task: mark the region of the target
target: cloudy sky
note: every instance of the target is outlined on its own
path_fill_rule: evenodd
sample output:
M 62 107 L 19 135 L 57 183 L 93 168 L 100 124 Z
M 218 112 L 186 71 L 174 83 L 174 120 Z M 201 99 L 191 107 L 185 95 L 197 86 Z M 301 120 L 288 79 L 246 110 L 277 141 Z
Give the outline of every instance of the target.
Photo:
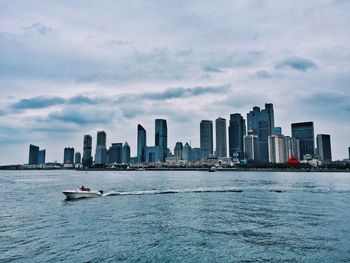
M 199 123 L 201 119 L 229 118 L 229 114 L 239 112 L 246 118 L 246 113 L 255 105 L 263 107 L 266 102 L 273 102 L 275 110 L 275 126 L 282 126 L 284 135 L 290 135 L 290 123 L 313 120 L 316 133 L 331 133 L 334 160 L 345 158 L 350 140 L 350 0 L 309 1 L 231 1 L 132 1 L 65 0 L 57 1 L 0 1 L 0 164 L 27 163 L 29 142 L 47 149 L 47 161 L 63 161 L 63 147 L 72 146 L 81 152 L 83 134 L 91 134 L 95 145 L 97 130 L 106 130 L 108 143 L 128 141 L 135 156 L 137 123 L 141 123 L 146 128 L 148 145 L 154 144 L 154 118 L 164 118 L 168 120 L 169 145 L 172 149 L 176 141 L 191 142 L 193 146 L 199 146 Z

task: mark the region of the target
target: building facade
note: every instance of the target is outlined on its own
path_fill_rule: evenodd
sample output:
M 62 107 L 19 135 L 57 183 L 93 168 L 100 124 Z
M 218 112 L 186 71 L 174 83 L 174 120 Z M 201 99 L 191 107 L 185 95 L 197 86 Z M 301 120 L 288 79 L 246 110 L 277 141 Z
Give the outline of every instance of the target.
M 237 113 L 230 115 L 229 132 L 229 153 L 230 157 L 236 156 L 235 157 L 235 158 L 240 159 L 244 159 L 244 150 L 243 139 L 246 130 L 245 121 L 241 114 Z
M 92 137 L 89 135 L 84 135 L 83 148 L 83 155 L 82 164 L 84 167 L 88 167 L 92 166 L 93 162 L 92 153 Z
M 137 153 L 138 163 L 142 163 L 146 161 L 145 151 L 147 143 L 146 142 L 146 131 L 142 125 L 138 124 L 137 133 Z
M 29 157 L 28 164 L 31 165 L 36 165 L 38 164 L 38 160 L 39 148 L 38 146 L 30 144 L 29 149 Z
M 281 135 L 272 135 L 268 137 L 268 142 L 269 162 L 272 163 L 287 163 L 288 159 L 286 147 L 286 141 L 285 136 Z
M 81 153 L 80 152 L 76 152 L 75 155 L 75 164 L 81 164 Z
M 145 149 L 145 158 L 146 156 L 145 162 L 148 163 L 163 162 L 162 159 L 162 158 L 164 155 L 164 151 L 163 147 L 159 146 L 147 146 Z
M 130 163 L 130 147 L 128 143 L 126 142 L 125 142 L 122 149 L 122 163 L 126 164 Z
M 104 131 L 98 131 L 97 134 L 97 139 L 95 157 L 95 164 L 98 165 L 103 165 L 107 163 L 107 158 L 106 139 L 106 132 Z
M 176 142 L 176 144 L 174 150 L 174 157 L 175 157 L 177 161 L 182 160 L 183 145 L 182 142 Z
M 44 149 L 40 150 L 39 149 L 38 156 L 38 162 L 39 166 L 41 164 L 45 164 L 46 158 L 46 150 Z
M 258 160 L 258 138 L 255 134 L 254 136 L 253 132 L 251 128 L 249 131 L 248 129 L 248 135 L 245 135 L 243 139 L 244 141 L 244 150 L 245 158 L 249 161 L 254 161 Z
M 63 163 L 66 164 L 72 164 L 73 166 L 74 162 L 74 152 L 75 152 L 74 148 L 70 147 L 66 147 L 65 149 L 64 147 L 64 154 Z
M 114 164 L 114 163 L 118 164 L 122 163 L 122 152 L 123 144 L 121 143 L 112 143 L 108 151 L 108 163 L 110 164 Z
M 300 140 L 300 152 L 301 158 L 304 158 L 304 155 L 309 154 L 314 157 L 315 151 L 315 146 L 314 127 L 314 123 L 312 122 L 302 122 L 300 123 L 292 123 L 291 125 L 292 137 L 296 139 Z
M 265 109 L 261 110 L 260 107 L 255 106 L 252 111 L 247 114 L 247 120 L 248 128 L 252 129 L 254 134 L 258 136 L 258 146 L 259 150 L 258 159 L 263 162 L 268 162 L 269 160 L 268 141 L 268 137 L 274 133 L 274 113 L 273 104 L 267 103 L 265 105 Z
M 328 134 L 318 134 L 316 138 L 317 146 L 317 151 L 318 155 L 325 163 L 329 163 L 332 162 L 331 143 L 330 135 Z
M 163 149 L 161 155 L 161 162 L 165 162 L 165 158 L 167 157 L 167 151 L 168 147 L 167 140 L 167 121 L 164 119 L 156 119 L 155 122 L 155 146 L 158 146 L 162 148 Z
M 220 117 L 218 118 L 217 118 L 215 122 L 216 134 L 216 157 L 221 158 L 226 158 L 227 156 L 227 140 L 226 123 L 226 119 Z
M 182 149 L 182 160 L 189 161 L 193 160 L 192 159 L 192 149 L 190 145 L 186 142 Z
M 200 123 L 200 143 L 201 155 L 201 159 L 206 159 L 209 157 L 213 155 L 213 122 L 209 120 L 202 120 Z

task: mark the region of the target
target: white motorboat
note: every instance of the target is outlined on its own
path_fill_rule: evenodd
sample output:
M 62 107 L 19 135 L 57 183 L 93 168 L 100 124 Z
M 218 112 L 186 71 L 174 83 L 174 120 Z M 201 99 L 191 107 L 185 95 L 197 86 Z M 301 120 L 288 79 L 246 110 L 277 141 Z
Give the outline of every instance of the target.
M 102 190 L 96 191 L 88 189 L 90 188 L 81 187 L 81 188 L 74 190 L 67 190 L 63 191 L 63 193 L 66 197 L 68 199 L 89 198 L 94 197 L 99 197 L 103 195 L 103 191 Z

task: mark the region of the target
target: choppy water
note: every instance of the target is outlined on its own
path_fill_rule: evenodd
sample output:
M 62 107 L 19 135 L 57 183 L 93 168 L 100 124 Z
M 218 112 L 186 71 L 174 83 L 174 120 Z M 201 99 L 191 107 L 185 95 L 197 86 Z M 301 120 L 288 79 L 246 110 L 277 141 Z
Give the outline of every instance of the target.
M 274 261 L 307 262 L 350 262 L 350 173 L 312 173 L 192 172 L 151 172 L 147 171 L 131 172 L 90 172 L 60 171 L 26 171 L 18 172 L 0 171 L 0 261 L 29 262 L 115 262 L 119 261 L 132 262 L 255 262 Z M 82 184 L 94 189 L 104 189 L 104 197 L 65 202 L 62 190 L 78 188 Z

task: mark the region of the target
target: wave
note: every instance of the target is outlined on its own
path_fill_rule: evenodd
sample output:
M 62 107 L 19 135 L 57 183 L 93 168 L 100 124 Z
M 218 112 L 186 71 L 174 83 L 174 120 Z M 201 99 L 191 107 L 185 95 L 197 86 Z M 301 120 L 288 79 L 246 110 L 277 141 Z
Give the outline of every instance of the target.
M 103 196 L 116 196 L 135 195 L 146 195 L 167 194 L 188 193 L 215 193 L 236 192 L 243 192 L 243 190 L 235 188 L 195 188 L 193 189 L 176 189 L 156 190 L 143 190 L 139 191 L 123 192 L 113 191 L 105 193 Z

